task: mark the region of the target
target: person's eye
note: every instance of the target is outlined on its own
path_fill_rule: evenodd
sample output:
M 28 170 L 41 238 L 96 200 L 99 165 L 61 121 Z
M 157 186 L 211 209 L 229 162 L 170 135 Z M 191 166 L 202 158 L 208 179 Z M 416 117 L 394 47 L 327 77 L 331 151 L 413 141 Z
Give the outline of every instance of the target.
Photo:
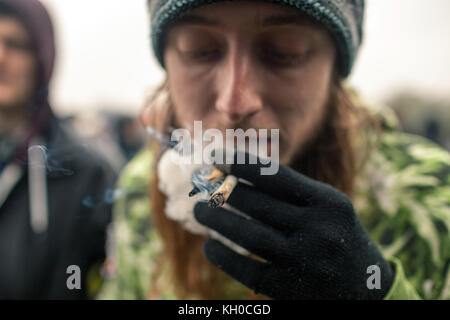
M 262 55 L 262 59 L 267 63 L 273 65 L 282 67 L 283 66 L 292 66 L 301 63 L 304 58 L 304 54 L 299 53 L 285 52 L 271 48 L 272 49 L 267 49 L 263 50 Z
M 5 42 L 6 47 L 10 49 L 10 50 L 19 51 L 28 51 L 31 49 L 29 44 L 27 42 L 18 40 L 16 39 L 6 39 Z
M 185 51 L 184 54 L 187 58 L 195 62 L 207 62 L 212 61 L 219 58 L 220 54 L 220 50 L 216 49 L 207 49 L 203 50 L 197 50 Z
M 282 53 L 284 52 L 275 51 L 275 50 L 271 52 L 271 57 L 272 57 L 274 61 L 278 62 L 281 64 L 286 64 L 296 62 L 294 61 L 298 60 L 299 56 L 298 54 Z

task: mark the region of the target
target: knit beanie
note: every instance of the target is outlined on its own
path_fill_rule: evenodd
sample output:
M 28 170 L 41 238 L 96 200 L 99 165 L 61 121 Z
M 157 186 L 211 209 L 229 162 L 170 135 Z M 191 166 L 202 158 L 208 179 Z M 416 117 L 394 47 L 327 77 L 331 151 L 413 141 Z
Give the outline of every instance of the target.
M 350 73 L 363 38 L 362 25 L 364 13 L 365 0 L 251 0 L 253 1 L 273 3 L 288 6 L 301 11 L 323 25 L 330 32 L 334 39 L 338 50 L 338 71 L 341 76 L 347 77 Z M 154 53 L 159 63 L 164 68 L 163 54 L 164 48 L 164 37 L 167 30 L 171 23 L 176 20 L 184 14 L 194 9 L 206 5 L 226 1 L 240 1 L 238 0 L 147 0 L 151 18 L 151 40 Z

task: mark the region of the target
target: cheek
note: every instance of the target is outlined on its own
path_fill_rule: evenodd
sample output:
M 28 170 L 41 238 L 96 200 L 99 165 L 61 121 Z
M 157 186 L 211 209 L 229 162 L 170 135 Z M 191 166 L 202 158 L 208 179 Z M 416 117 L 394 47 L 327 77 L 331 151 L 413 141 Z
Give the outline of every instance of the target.
M 175 115 L 178 122 L 185 127 L 193 124 L 193 121 L 198 120 L 205 120 L 208 116 L 212 109 L 211 94 L 212 93 L 211 82 L 203 79 L 193 79 L 192 70 L 187 66 L 181 63 L 174 57 L 172 57 L 169 52 L 166 56 L 166 67 L 170 90 L 171 98 L 173 103 Z
M 334 52 L 333 47 L 325 47 L 324 49 L 316 50 L 302 67 L 298 69 L 294 69 L 279 77 L 280 81 L 279 89 L 287 91 L 280 93 L 298 104 L 306 112 L 317 109 L 324 105 L 328 96 L 334 65 Z
M 295 79 L 291 79 L 290 83 L 295 83 L 295 86 L 289 86 L 289 83 L 285 83 L 283 87 L 287 88 L 283 91 L 280 91 L 279 95 L 281 96 L 292 106 L 289 110 L 289 119 L 295 118 L 298 122 L 306 124 L 310 122 L 315 123 L 319 117 L 320 118 L 326 105 L 329 94 L 332 72 L 332 64 L 326 65 L 325 63 L 321 65 L 312 65 L 301 72 Z
M 273 112 L 272 113 L 279 124 L 292 134 L 296 132 L 301 132 L 303 133 L 308 130 L 320 119 L 326 105 L 329 90 L 328 85 L 316 85 L 312 83 L 309 83 L 302 86 L 292 87 L 288 90 L 280 90 L 276 93 L 278 98 L 272 99 Z
M 11 62 L 9 70 L 10 70 L 11 78 L 15 85 L 16 90 L 20 91 L 21 94 L 25 94 L 27 95 L 34 91 L 36 83 L 36 74 L 35 67 L 36 69 L 35 63 L 33 58 L 27 57 L 29 58 L 16 59 Z
M 284 150 L 280 150 L 283 158 L 281 161 L 287 163 L 296 152 L 302 149 L 305 144 L 316 134 L 323 118 L 326 107 L 329 94 L 329 89 L 331 74 L 331 68 L 316 72 L 321 69 L 316 68 L 314 72 L 303 71 L 287 82 L 281 82 L 276 86 L 277 90 L 273 90 L 274 94 L 271 97 L 271 104 L 273 107 L 273 115 L 284 134 L 285 140 Z M 298 84 L 293 87 L 292 83 Z

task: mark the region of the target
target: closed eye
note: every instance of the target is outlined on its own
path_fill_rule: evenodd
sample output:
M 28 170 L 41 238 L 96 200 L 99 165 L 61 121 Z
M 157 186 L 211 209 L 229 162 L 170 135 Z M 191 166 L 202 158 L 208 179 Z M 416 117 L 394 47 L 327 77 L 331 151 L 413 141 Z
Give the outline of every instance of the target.
M 262 50 L 260 54 L 260 58 L 262 59 L 264 63 L 267 63 L 271 65 L 283 67 L 284 66 L 291 66 L 296 65 L 303 61 L 305 54 L 301 53 L 288 53 L 277 50 L 272 48 L 270 49 L 267 48 Z
M 208 49 L 206 50 L 198 50 L 186 51 L 182 52 L 183 55 L 189 59 L 193 61 L 204 62 L 211 61 L 219 58 L 222 52 L 218 49 Z

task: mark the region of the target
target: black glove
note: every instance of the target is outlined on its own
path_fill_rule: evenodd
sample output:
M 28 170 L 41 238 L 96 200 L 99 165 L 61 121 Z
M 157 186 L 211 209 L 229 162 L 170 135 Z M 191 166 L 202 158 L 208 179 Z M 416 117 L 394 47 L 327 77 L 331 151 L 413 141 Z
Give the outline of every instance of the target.
M 230 276 L 255 291 L 275 299 L 381 299 L 385 297 L 393 281 L 393 272 L 357 218 L 351 202 L 346 195 L 327 184 L 313 180 L 287 167 L 280 165 L 279 172 L 274 176 L 260 175 L 261 164 L 235 164 L 230 166 L 217 166 L 229 173 L 252 183 L 254 187 L 239 182 L 227 202 L 232 206 L 252 218 L 251 219 L 238 215 L 222 208 L 209 208 L 206 203 L 197 203 L 194 209 L 196 219 L 202 224 L 215 230 L 232 241 L 265 260 L 260 261 L 238 254 L 216 240 L 210 239 L 205 243 L 204 252 L 209 261 Z M 367 280 L 371 275 L 367 273 L 367 268 L 372 265 L 379 265 L 381 289 L 368 289 Z

